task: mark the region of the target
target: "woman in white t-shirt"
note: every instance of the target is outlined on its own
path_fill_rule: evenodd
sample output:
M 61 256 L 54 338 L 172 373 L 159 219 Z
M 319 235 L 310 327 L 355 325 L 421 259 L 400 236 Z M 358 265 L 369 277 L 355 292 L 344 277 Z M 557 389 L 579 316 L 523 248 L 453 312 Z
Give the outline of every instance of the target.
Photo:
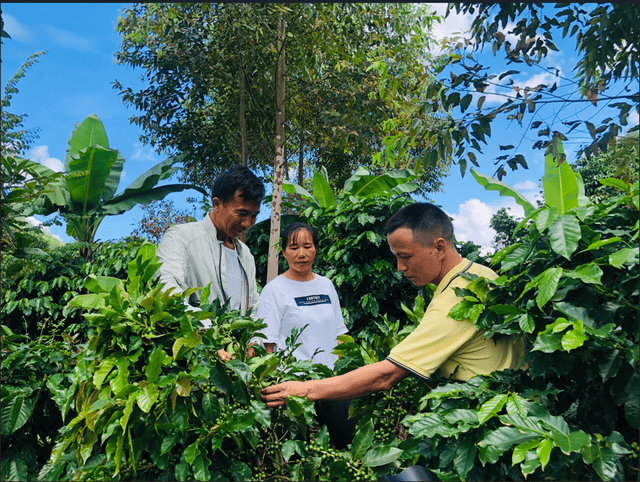
M 312 271 L 312 267 L 318 248 L 317 235 L 312 227 L 304 223 L 296 222 L 285 228 L 282 234 L 282 252 L 288 264 L 288 270 L 274 279 L 263 288 L 256 317 L 263 319 L 268 326 L 262 331 L 266 338 L 263 342 L 267 352 L 284 349 L 286 340 L 294 328 L 302 331 L 297 340 L 301 345 L 292 353 L 297 360 L 310 360 L 315 363 L 321 363 L 333 369 L 337 356 L 331 353 L 337 343 L 337 337 L 347 332 L 335 287 L 329 279 Z
M 288 270 L 267 284 L 262 291 L 256 317 L 263 319 L 268 326 L 262 331 L 266 338 L 263 342 L 265 349 L 268 353 L 285 348 L 286 338 L 290 336 L 293 328 L 303 330 L 296 341 L 301 344 L 292 354 L 298 360 L 311 360 L 315 363 L 320 363 L 332 369 L 338 357 L 331 352 L 338 343 L 337 337 L 347 332 L 335 287 L 329 279 L 312 271 L 312 267 L 318 248 L 318 240 L 314 229 L 307 224 L 295 222 L 285 228 L 282 234 L 282 252 L 288 264 Z M 350 401 L 316 402 L 316 409 L 320 419 L 327 426 L 332 442 L 340 449 L 346 448 L 352 441 L 356 423 L 348 414 Z

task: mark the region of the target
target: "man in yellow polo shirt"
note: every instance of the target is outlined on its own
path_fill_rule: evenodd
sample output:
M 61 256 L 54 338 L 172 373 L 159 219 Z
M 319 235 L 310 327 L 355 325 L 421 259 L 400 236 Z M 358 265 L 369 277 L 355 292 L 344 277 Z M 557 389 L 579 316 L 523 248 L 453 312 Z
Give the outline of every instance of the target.
M 271 407 L 284 405 L 287 396 L 303 396 L 310 400 L 345 400 L 357 398 L 382 390 L 387 390 L 411 374 L 427 379 L 438 369 L 443 376 L 465 381 L 478 374 L 488 374 L 494 371 L 519 368 L 523 350 L 523 341 L 512 336 L 495 340 L 485 337 L 470 320 L 459 321 L 448 317 L 449 310 L 460 301 L 453 288 L 466 286 L 469 282 L 459 275 L 462 271 L 494 279 L 498 275 L 490 269 L 462 258 L 457 252 L 453 240 L 453 227 L 448 215 L 430 203 L 416 203 L 403 207 L 389 220 L 386 227 L 387 241 L 397 261 L 397 266 L 404 276 L 417 286 L 424 286 L 430 282 L 438 286 L 419 326 L 391 351 L 386 360 L 367 365 L 340 376 L 303 382 L 287 382 L 262 389 L 262 399 Z

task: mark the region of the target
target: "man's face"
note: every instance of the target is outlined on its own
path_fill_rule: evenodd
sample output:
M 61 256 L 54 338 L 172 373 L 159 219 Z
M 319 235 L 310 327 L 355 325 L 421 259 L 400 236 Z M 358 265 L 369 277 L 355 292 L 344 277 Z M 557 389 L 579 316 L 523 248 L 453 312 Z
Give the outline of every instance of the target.
M 433 241 L 431 246 L 427 247 L 414 239 L 412 230 L 407 228 L 399 228 L 387 236 L 387 240 L 389 244 L 391 251 L 396 257 L 398 270 L 409 280 L 416 286 L 424 286 L 430 283 L 438 284 L 443 277 L 442 271 L 444 255 L 442 251 L 437 248 L 437 239 Z
M 220 239 L 225 240 L 232 238 L 236 238 L 249 228 L 254 225 L 260 209 L 260 202 L 245 201 L 239 194 L 240 191 L 236 191 L 233 196 L 225 204 L 218 198 L 212 199 L 212 212 L 214 216 L 214 224 L 217 230 Z

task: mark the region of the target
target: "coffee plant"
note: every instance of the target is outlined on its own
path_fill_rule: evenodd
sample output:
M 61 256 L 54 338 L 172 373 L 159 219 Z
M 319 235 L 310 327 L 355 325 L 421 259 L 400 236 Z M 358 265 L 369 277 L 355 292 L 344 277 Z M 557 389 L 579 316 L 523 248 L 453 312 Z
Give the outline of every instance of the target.
M 78 480 L 230 480 L 314 479 L 329 480 L 376 479 L 375 468 L 386 464 L 385 452 L 371 449 L 370 425 L 364 434 L 357 434 L 349 451 L 339 451 L 331 446 L 327 429 L 318 424 L 313 404 L 304 399 L 291 399 L 284 409 L 269 409 L 260 399 L 261 387 L 282 381 L 321 378 L 332 375 L 328 368 L 305 361 L 296 361 L 291 354 L 296 347 L 296 334 L 290 337 L 288 350 L 268 355 L 258 346 L 259 357 L 247 358 L 249 339 L 264 325 L 258 320 L 225 311 L 219 304 L 203 305 L 203 312 L 188 311 L 183 300 L 189 293 L 174 295 L 154 282 L 153 275 L 158 267 L 154 245 L 144 244 L 129 266 L 127 280 L 90 274 L 83 284 L 90 293 L 76 296 L 69 304 L 87 311 L 84 315 L 90 328 L 87 345 L 77 359 L 63 409 L 67 419 L 48 462 L 38 475 L 41 480 L 73 479 Z M 215 355 L 220 347 L 235 355 L 233 360 L 223 364 Z M 203 331 L 201 320 L 208 317 L 215 320 L 214 329 Z
M 83 319 L 76 308 L 67 305 L 68 301 L 76 295 L 83 292 L 83 278 L 91 273 L 119 277 L 126 276 L 127 263 L 135 256 L 137 248 L 142 244 L 141 240 L 127 238 L 121 241 L 113 243 L 100 243 L 95 246 L 94 262 L 88 263 L 79 255 L 77 243 L 67 244 L 31 257 L 27 260 L 8 255 L 3 256 L 2 281 L 3 286 L 1 314 L 3 322 L 13 333 L 27 335 L 32 341 L 41 336 L 50 336 L 60 340 L 64 332 L 76 331 L 84 325 Z

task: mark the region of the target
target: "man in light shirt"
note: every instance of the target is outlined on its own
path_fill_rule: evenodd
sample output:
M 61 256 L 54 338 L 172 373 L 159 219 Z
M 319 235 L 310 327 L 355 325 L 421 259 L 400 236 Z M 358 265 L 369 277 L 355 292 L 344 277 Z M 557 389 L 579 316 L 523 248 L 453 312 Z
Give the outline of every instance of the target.
M 168 229 L 161 240 L 156 255 L 162 264 L 157 275 L 165 290 L 174 287 L 174 292 L 183 292 L 190 288 L 203 287 L 211 283 L 209 302 L 219 298 L 222 303 L 228 303 L 228 310 L 239 310 L 244 316 L 248 309 L 257 305 L 259 298 L 255 276 L 255 262 L 249 248 L 237 238 L 255 223 L 265 191 L 263 183 L 251 170 L 244 166 L 236 165 L 216 177 L 212 190 L 212 210 L 200 221 L 174 226 Z M 190 295 L 188 302 L 192 310 L 200 310 L 200 290 Z M 226 351 L 220 349 L 218 353 L 224 361 L 231 357 Z M 211 321 L 207 319 L 202 322 L 206 329 L 211 327 Z

